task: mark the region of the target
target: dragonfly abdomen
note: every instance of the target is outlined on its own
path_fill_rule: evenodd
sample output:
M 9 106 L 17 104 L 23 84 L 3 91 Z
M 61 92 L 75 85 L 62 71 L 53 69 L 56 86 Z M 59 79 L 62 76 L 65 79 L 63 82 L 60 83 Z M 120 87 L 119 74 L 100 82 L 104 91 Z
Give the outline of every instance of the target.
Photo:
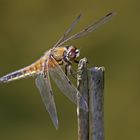
M 23 69 L 23 71 L 21 68 L 21 70 L 10 73 L 0 78 L 0 83 L 5 83 L 20 79 L 24 78 L 28 76 L 32 76 L 37 72 L 35 71 L 28 71 Z
M 42 68 L 41 65 L 42 65 L 41 61 L 37 61 L 37 62 L 33 64 L 22 69 L 18 70 L 14 72 L 12 72 L 0 78 L 0 83 L 5 83 L 20 79 L 31 76 L 33 76 L 38 73 L 41 69 Z
M 0 82 L 2 83 L 6 83 L 14 80 L 19 79 L 22 77 L 23 77 L 23 72 L 21 71 L 17 71 L 10 73 L 0 78 Z

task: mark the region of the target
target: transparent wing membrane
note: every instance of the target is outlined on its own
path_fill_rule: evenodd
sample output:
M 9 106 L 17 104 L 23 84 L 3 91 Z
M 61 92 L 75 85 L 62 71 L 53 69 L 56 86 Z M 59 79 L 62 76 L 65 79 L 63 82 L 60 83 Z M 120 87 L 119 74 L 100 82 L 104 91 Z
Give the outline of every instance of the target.
M 69 28 L 68 28 L 64 34 L 58 41 L 54 46 L 53 49 L 55 48 L 66 39 L 69 34 L 74 28 L 76 26 L 80 19 L 81 15 L 79 15 L 73 22 Z
M 51 76 L 51 77 L 55 82 L 58 87 L 59 87 L 63 94 L 71 100 L 71 101 L 77 105 L 77 100 L 79 100 L 79 107 L 87 111 L 88 111 L 88 107 L 86 102 L 84 98 L 83 98 L 79 92 L 71 82 L 65 74 L 61 68 L 57 63 L 53 57 L 51 57 L 50 60 L 53 64 L 54 66 L 53 68 L 49 68 L 49 72 Z
M 69 37 L 64 37 L 66 38 L 62 40 L 64 41 L 62 41 L 55 47 L 60 47 L 60 46 L 68 41 L 75 39 L 77 39 L 86 35 L 89 33 L 94 31 L 102 25 L 106 23 L 108 21 L 115 15 L 117 14 L 114 12 L 110 12 L 112 13 L 109 13 L 105 16 L 99 19 L 99 20 L 88 26 L 79 32 Z
M 48 74 L 44 77 L 46 78 L 44 78 L 43 74 L 39 74 L 36 79 L 35 81 L 36 85 L 39 90 L 41 97 L 46 108 L 51 118 L 56 129 L 58 128 L 58 120 L 56 108 L 54 100 L 53 93 L 50 82 L 48 73 L 45 74 Z

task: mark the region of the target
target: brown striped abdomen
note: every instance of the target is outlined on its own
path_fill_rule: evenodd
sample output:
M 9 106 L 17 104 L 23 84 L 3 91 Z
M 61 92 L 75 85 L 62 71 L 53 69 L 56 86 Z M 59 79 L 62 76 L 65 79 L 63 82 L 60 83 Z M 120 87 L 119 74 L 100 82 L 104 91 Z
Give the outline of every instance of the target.
M 29 66 L 26 67 L 16 71 L 8 74 L 0 78 L 0 83 L 5 83 L 19 79 L 24 78 L 29 76 L 33 76 L 40 72 L 42 69 L 42 65 L 44 61 L 41 59 L 39 59 L 39 60 Z

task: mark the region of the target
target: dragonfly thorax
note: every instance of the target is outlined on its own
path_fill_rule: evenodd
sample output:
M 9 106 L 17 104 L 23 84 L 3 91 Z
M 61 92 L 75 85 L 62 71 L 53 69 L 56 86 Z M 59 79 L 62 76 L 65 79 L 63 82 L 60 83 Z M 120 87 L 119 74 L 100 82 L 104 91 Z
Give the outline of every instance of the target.
M 80 54 L 80 50 L 73 46 L 67 46 L 66 49 L 67 47 L 66 51 L 65 56 L 64 56 L 67 61 L 70 61 L 74 60 L 79 57 Z

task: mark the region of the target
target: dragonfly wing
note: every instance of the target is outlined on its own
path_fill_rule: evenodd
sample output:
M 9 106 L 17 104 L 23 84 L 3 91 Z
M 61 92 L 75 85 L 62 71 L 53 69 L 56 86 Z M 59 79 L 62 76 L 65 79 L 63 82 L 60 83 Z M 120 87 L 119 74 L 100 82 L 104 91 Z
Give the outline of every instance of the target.
M 56 129 L 58 129 L 58 119 L 57 115 L 56 108 L 53 96 L 53 92 L 51 86 L 49 77 L 48 73 L 45 74 L 47 74 L 45 78 L 44 79 L 44 75 L 43 74 L 39 74 L 37 77 L 35 82 L 38 89 L 39 89 L 41 97 L 43 101 L 43 103 L 44 103 L 47 110 L 48 111 L 51 118 Z
M 78 15 L 76 19 L 75 19 L 71 25 L 66 31 L 64 34 L 65 37 L 72 31 L 79 21 L 81 17 L 81 13 L 80 15 Z
M 53 49 L 55 48 L 62 42 L 66 39 L 69 34 L 74 28 L 76 26 L 80 19 L 81 15 L 79 15 L 73 22 L 69 28 L 68 28 L 64 34 L 58 41 L 54 46 Z
M 52 78 L 60 89 L 64 95 L 70 99 L 71 101 L 77 105 L 77 99 L 79 103 L 79 107 L 87 111 L 88 111 L 88 108 L 86 100 L 83 98 L 79 92 L 71 82 L 65 74 L 61 68 L 53 57 L 50 58 L 51 63 L 53 63 L 53 67 L 51 69 L 51 65 L 49 68 L 49 72 Z
M 57 47 L 61 46 L 63 44 L 68 41 L 75 39 L 77 39 L 86 35 L 89 33 L 94 31 L 102 25 L 106 23 L 108 21 L 115 15 L 117 14 L 114 12 L 110 12 L 112 13 L 109 13 L 105 16 L 99 19 L 99 20 L 88 26 L 79 32 L 69 37 L 65 38 L 65 40 L 61 41 L 58 45 Z

